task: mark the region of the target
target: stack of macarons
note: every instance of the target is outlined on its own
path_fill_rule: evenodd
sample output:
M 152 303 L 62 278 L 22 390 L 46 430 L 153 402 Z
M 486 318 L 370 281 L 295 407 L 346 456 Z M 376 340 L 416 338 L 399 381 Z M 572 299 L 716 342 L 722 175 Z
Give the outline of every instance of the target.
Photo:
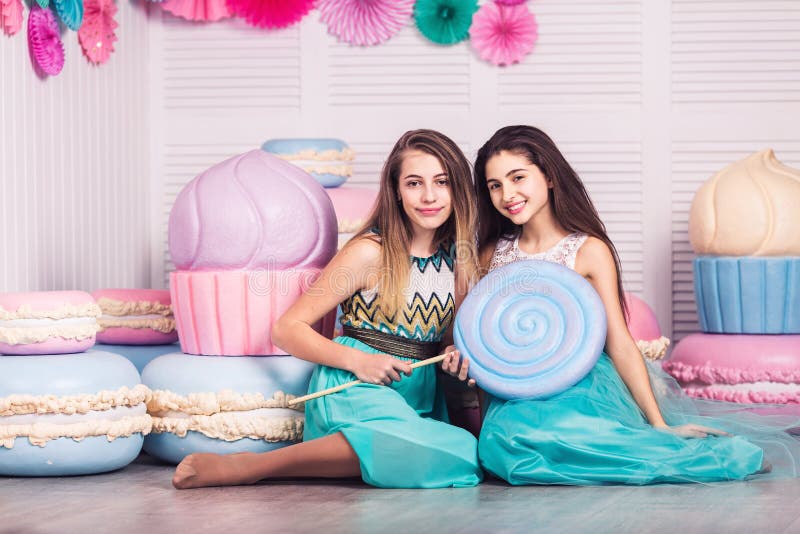
M 373 188 L 344 185 L 345 181 L 352 176 L 352 162 L 355 156 L 354 151 L 343 140 L 328 138 L 286 138 L 268 140 L 261 146 L 263 150 L 302 168 L 323 185 L 333 204 L 336 215 L 338 228 L 338 248 L 342 247 L 354 234 L 363 227 L 375 206 L 378 191 Z
M 154 358 L 143 370 L 144 382 L 154 391 L 149 411 L 154 418 L 154 432 L 147 439 L 145 448 L 151 455 L 175 463 L 191 452 L 263 451 L 301 439 L 303 412 L 288 408 L 288 399 L 305 394 L 313 365 L 288 355 L 272 342 L 271 331 L 275 322 L 315 280 L 336 251 L 336 228 L 333 207 L 322 186 L 302 169 L 259 149 L 233 157 L 212 167 L 189 182 L 178 195 L 169 218 L 169 251 L 177 270 L 170 274 L 171 299 L 182 352 Z M 313 327 L 328 338 L 332 335 L 334 318 L 329 315 Z
M 178 350 L 177 346 L 178 336 L 171 304 L 169 290 L 145 289 L 105 289 L 91 292 L 103 314 L 98 318 L 99 329 L 96 343 L 105 345 L 105 349 L 128 358 L 136 367 L 139 372 L 155 357 Z
M 0 366 L 0 475 L 25 476 L 48 476 L 98 473 L 123 467 L 135 459 L 142 447 L 143 438 L 150 430 L 152 422 L 145 410 L 150 391 L 141 384 L 139 373 L 128 360 L 116 354 L 88 349 L 94 345 L 101 311 L 91 295 L 77 290 L 0 294 Z
M 689 239 L 697 256 L 694 262 L 695 289 L 701 333 L 692 334 L 679 342 L 664 368 L 678 380 L 689 395 L 702 398 L 761 405 L 762 411 L 800 413 L 800 231 L 800 210 L 800 172 L 779 162 L 771 150 L 763 150 L 727 166 L 701 186 L 693 199 L 689 220 Z

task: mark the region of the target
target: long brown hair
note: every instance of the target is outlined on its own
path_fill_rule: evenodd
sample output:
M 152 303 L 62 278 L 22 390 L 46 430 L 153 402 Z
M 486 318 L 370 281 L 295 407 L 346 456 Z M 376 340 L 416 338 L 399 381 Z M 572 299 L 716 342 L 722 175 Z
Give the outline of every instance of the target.
M 475 187 L 478 209 L 478 245 L 480 250 L 504 237 L 512 238 L 521 234 L 521 228 L 496 210 L 492 203 L 487 183 L 486 164 L 491 157 L 505 151 L 524 157 L 532 164 L 536 166 L 553 185 L 549 190 L 549 202 L 557 222 L 568 232 L 581 232 L 599 239 L 607 245 L 612 253 L 616 267 L 619 299 L 624 313 L 628 315 L 622 284 L 620 260 L 616 249 L 609 237 L 605 225 L 601 220 L 581 180 L 549 136 L 535 127 L 523 125 L 502 127 L 479 149 L 475 164 Z
M 458 146 L 448 137 L 434 130 L 420 129 L 406 132 L 398 139 L 386 160 L 381 173 L 379 194 L 374 209 L 362 228 L 354 237 L 353 242 L 361 237 L 374 239 L 381 243 L 381 266 L 378 296 L 381 307 L 388 318 L 404 305 L 404 291 L 407 286 L 410 272 L 410 245 L 412 237 L 412 226 L 398 200 L 400 172 L 403 160 L 408 151 L 416 150 L 436 157 L 448 177 L 451 199 L 452 213 L 445 223 L 435 230 L 433 245 L 437 247 L 454 243 L 456 252 L 455 262 L 471 282 L 477 276 L 477 256 L 475 242 L 475 202 L 470 164 Z

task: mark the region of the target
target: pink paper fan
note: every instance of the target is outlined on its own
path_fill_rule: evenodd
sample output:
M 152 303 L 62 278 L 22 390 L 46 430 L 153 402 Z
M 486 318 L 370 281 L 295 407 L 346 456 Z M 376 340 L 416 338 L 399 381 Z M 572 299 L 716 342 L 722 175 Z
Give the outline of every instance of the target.
M 59 74 L 64 64 L 64 51 L 63 44 L 60 38 L 58 24 L 51 10 L 34 6 L 31 10 L 28 21 L 28 44 L 34 61 L 41 71 L 52 76 Z
M 95 64 L 106 63 L 114 49 L 113 43 L 117 40 L 114 30 L 119 26 L 114 19 L 117 9 L 113 0 L 85 0 L 85 9 L 83 23 L 78 32 L 79 43 L 88 59 Z
M 509 6 L 518 5 L 523 3 L 527 1 L 528 0 L 494 0 L 495 3 L 502 5 Z
M 360 46 L 368 46 L 375 45 L 385 42 L 407 25 L 413 13 L 414 0 L 320 0 L 317 6 L 321 14 L 321 21 L 328 26 L 329 33 L 336 36 L 341 41 Z
M 21 0 L 0 0 L 0 23 L 2 26 L 5 33 L 9 35 L 14 35 L 21 29 L 23 18 L 23 6 Z
M 277 29 L 289 26 L 301 20 L 314 6 L 315 0 L 227 0 L 227 6 L 234 15 L 242 18 L 250 25 L 263 28 Z
M 531 52 L 538 37 L 536 18 L 525 5 L 505 6 L 494 3 L 488 3 L 483 5 L 473 18 L 473 22 L 470 31 L 470 39 L 473 46 L 481 58 L 497 65 L 508 65 L 519 62 L 523 57 Z
M 163 9 L 177 16 L 193 21 L 216 21 L 221 19 L 230 17 L 232 15 L 226 4 L 225 0 L 166 0 L 160 4 Z

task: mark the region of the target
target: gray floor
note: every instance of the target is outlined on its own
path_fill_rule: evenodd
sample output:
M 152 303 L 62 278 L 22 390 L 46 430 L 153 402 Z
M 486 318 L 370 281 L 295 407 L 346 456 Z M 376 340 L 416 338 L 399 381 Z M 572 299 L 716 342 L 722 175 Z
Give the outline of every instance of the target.
M 176 491 L 169 485 L 173 467 L 161 465 L 144 455 L 122 471 L 96 476 L 40 479 L 0 478 L 0 532 L 77 532 L 214 533 L 283 532 L 465 532 L 665 532 L 679 534 L 698 532 L 800 532 L 800 480 L 725 483 L 713 485 L 663 485 L 644 487 L 511 487 L 491 480 L 476 488 L 433 490 L 380 490 L 359 483 L 283 482 L 246 487 Z

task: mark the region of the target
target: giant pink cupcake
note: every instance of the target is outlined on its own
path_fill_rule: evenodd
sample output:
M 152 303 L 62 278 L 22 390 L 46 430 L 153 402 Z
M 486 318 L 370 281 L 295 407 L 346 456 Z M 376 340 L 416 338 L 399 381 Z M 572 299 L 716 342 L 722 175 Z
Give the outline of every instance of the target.
M 171 297 L 182 350 L 187 353 L 209 355 L 276 355 L 285 353 L 271 342 L 271 330 L 274 322 L 316 278 L 335 253 L 337 229 L 333 206 L 319 183 L 298 167 L 260 150 L 253 150 L 215 165 L 189 182 L 178 195 L 169 218 L 169 251 L 177 270 L 170 275 Z M 331 320 L 315 325 L 315 329 L 329 336 L 333 325 Z

